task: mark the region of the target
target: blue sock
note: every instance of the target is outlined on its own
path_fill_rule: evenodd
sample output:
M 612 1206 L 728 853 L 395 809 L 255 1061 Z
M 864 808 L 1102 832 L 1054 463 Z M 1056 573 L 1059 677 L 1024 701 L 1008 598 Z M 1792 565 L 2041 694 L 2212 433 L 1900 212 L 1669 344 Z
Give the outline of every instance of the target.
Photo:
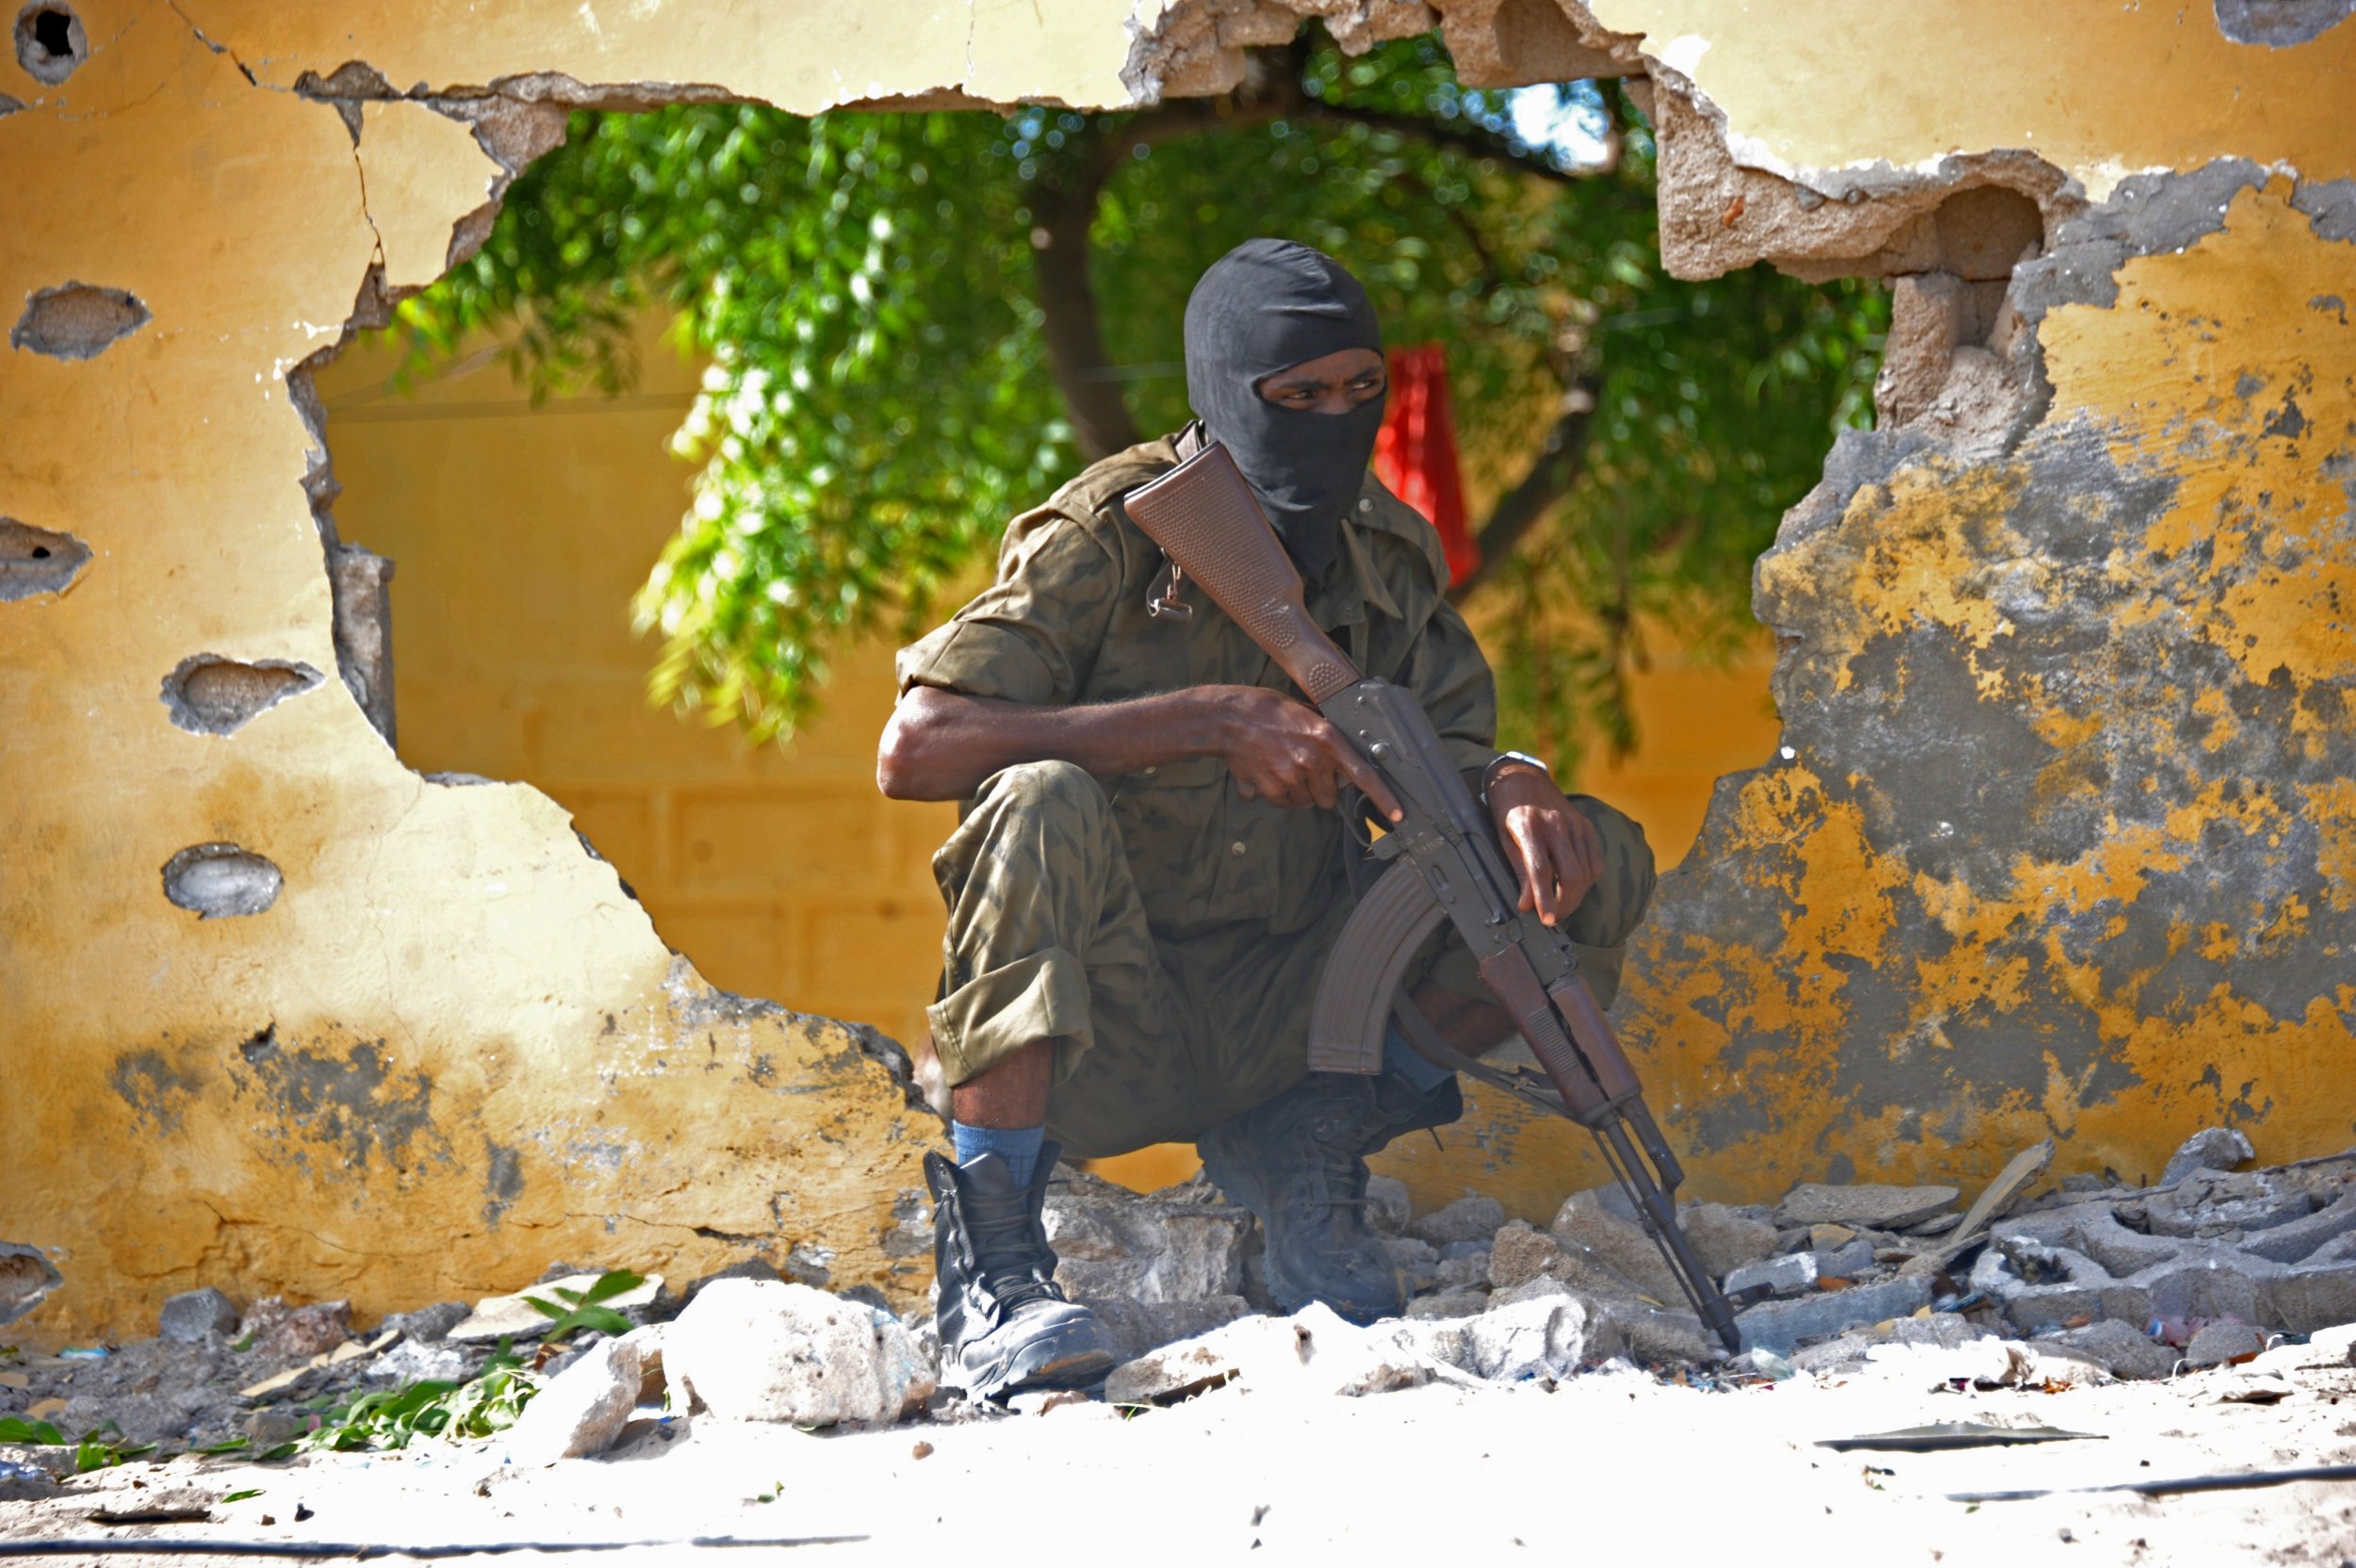
M 960 1122 L 952 1124 L 957 1164 L 966 1167 L 984 1154 L 996 1152 L 1006 1162 L 1016 1186 L 1027 1186 L 1033 1179 L 1044 1140 L 1044 1125 L 1019 1129 L 998 1129 L 971 1126 Z
M 1452 1070 L 1435 1064 L 1415 1050 L 1394 1021 L 1388 1026 L 1384 1040 L 1384 1064 L 1387 1070 L 1404 1079 L 1417 1091 L 1428 1094 L 1454 1075 Z

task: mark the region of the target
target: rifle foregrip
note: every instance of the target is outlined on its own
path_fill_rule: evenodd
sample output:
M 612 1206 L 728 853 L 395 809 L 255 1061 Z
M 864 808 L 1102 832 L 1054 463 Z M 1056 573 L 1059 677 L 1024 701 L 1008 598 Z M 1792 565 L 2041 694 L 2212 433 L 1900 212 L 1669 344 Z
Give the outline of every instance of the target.
M 1360 678 L 1352 663 L 1307 614 L 1299 573 L 1229 452 L 1216 442 L 1121 499 L 1125 514 L 1286 672 L 1313 704 L 1321 703 Z

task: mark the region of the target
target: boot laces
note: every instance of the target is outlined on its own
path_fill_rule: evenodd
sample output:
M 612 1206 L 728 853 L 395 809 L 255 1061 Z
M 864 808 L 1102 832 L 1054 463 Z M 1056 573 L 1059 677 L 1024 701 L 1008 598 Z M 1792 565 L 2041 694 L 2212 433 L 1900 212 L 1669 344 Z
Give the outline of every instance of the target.
M 1025 1210 L 995 1215 L 966 1214 L 965 1220 L 975 1259 L 975 1269 L 989 1292 L 1006 1312 L 1038 1300 L 1065 1301 L 1061 1289 L 1039 1267 L 1042 1254 L 1048 1251 L 1031 1216 Z

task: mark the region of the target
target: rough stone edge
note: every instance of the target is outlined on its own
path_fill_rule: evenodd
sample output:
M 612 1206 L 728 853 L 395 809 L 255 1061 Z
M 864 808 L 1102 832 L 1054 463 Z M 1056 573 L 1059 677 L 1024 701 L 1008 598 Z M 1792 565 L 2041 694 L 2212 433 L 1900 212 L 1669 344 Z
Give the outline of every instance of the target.
M 159 694 L 176 727 L 192 733 L 220 736 L 231 734 L 278 704 L 314 690 L 325 677 L 305 662 L 282 659 L 243 661 L 206 651 L 187 657 L 163 678 Z M 185 680 L 198 669 L 214 664 L 235 664 L 248 668 L 288 672 L 298 677 L 298 684 L 280 690 L 253 710 L 225 727 L 203 722 L 188 706 L 185 697 Z

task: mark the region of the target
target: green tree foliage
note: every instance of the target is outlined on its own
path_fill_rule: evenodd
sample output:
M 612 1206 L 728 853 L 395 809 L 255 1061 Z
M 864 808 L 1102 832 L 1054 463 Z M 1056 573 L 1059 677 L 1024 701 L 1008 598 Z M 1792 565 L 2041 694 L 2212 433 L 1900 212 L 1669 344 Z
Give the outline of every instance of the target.
M 1639 612 L 1671 612 L 1700 634 L 1739 624 L 1750 563 L 1817 473 L 1835 426 L 1862 419 L 1885 308 L 1873 289 L 1800 284 L 1759 270 L 1697 286 L 1667 279 L 1657 260 L 1649 138 L 1617 90 L 1576 83 L 1562 98 L 1612 153 L 1591 169 L 1512 136 L 1504 95 L 1461 89 L 1434 41 L 1393 43 L 1354 61 L 1303 41 L 1256 56 L 1252 78 L 1231 97 L 1115 114 L 830 114 L 805 121 L 755 106 L 696 106 L 647 115 L 578 115 L 569 142 L 518 179 L 483 251 L 401 313 L 419 368 L 487 328 L 535 391 L 630 384 L 629 324 L 650 303 L 675 312 L 679 344 L 710 363 L 675 449 L 697 467 L 692 509 L 635 602 L 639 624 L 661 637 L 653 696 L 763 738 L 786 734 L 811 708 L 828 650 L 878 625 L 912 629 L 1012 516 L 1102 452 L 1186 420 L 1179 321 L 1201 269 L 1245 237 L 1284 234 L 1329 249 L 1366 282 L 1392 342 L 1445 344 L 1466 462 L 1476 484 L 1503 497 L 1482 531 L 1489 592 L 1516 596 L 1499 674 L 1515 728 L 1568 751 L 1592 717 L 1618 745 L 1630 740 L 1623 686 Z

